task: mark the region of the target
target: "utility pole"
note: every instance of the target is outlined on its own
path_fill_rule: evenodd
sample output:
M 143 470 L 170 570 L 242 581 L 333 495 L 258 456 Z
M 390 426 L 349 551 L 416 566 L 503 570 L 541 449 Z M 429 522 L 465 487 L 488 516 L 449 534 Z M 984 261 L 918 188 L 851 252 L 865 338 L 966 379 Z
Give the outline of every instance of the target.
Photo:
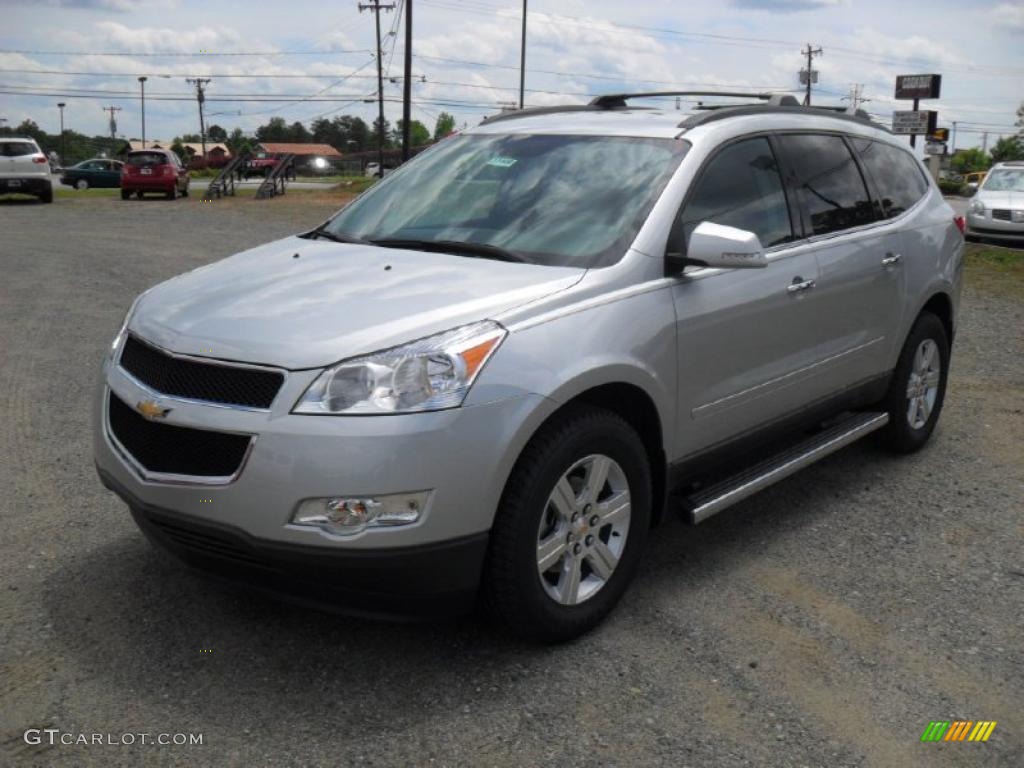
M 147 76 L 139 76 L 137 79 L 140 84 L 141 98 L 141 108 L 142 148 L 145 150 L 146 146 L 145 115 L 145 100 L 144 85 L 147 80 Z
M 117 126 L 115 116 L 116 111 L 121 111 L 121 107 L 116 106 L 102 107 L 103 111 L 109 111 L 110 113 L 109 125 L 112 143 L 111 152 L 115 151 L 113 145 L 116 143 L 116 134 Z
M 811 106 L 811 91 L 812 83 L 816 78 L 816 72 L 812 70 L 813 57 L 822 55 L 824 50 L 820 47 L 814 48 L 808 43 L 806 48 L 800 52 L 807 57 L 806 80 L 806 92 L 804 106 Z M 804 73 L 802 72 L 800 77 L 804 78 Z
M 988 137 L 988 131 L 984 131 L 983 136 L 982 152 L 983 154 L 987 153 Z
M 412 28 L 413 0 L 405 0 L 404 10 L 405 14 L 405 36 L 403 102 L 403 114 L 402 157 L 404 162 L 410 158 L 411 150 L 411 97 L 412 75 Z
M 527 24 L 527 0 L 523 0 L 522 22 L 521 43 L 521 67 L 519 105 L 520 110 L 524 108 L 525 78 L 526 42 Z
M 381 45 L 380 12 L 384 9 L 389 11 L 395 8 L 395 4 L 381 5 L 380 0 L 373 0 L 373 4 L 365 4 L 361 3 L 358 5 L 359 11 L 371 10 L 375 13 L 376 31 L 376 42 L 378 73 L 378 151 L 379 159 L 378 176 L 382 178 L 384 173 L 384 145 L 385 141 L 384 122 L 383 77 L 383 67 Z
M 60 115 L 61 155 L 60 159 L 62 167 L 66 163 L 65 144 L 64 113 L 66 102 L 61 102 L 57 104 L 60 111 Z
M 205 100 L 204 86 L 210 82 L 210 78 L 186 78 L 187 82 L 196 86 L 197 98 L 200 122 L 200 132 L 202 155 L 205 163 L 206 158 L 206 144 L 205 129 L 203 107 Z
M 952 133 L 951 146 L 950 153 L 955 155 L 956 147 L 956 139 L 957 121 L 953 121 L 952 124 L 953 128 Z
M 851 91 L 849 96 L 843 98 L 842 100 L 849 100 L 851 104 L 850 111 L 855 115 L 861 103 L 862 104 L 872 100 L 862 96 L 863 85 L 861 84 L 855 83 L 851 85 Z

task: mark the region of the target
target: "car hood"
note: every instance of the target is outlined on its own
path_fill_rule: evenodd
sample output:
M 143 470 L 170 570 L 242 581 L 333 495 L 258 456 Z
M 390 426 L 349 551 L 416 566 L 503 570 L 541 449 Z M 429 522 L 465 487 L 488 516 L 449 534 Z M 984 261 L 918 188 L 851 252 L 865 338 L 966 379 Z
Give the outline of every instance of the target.
M 990 191 L 982 189 L 976 194 L 977 198 L 982 202 L 987 209 L 998 208 L 1008 208 L 1012 209 L 1019 208 L 1024 208 L 1024 192 L 1014 191 L 1010 190 L 1004 191 Z
M 583 269 L 504 262 L 446 254 L 319 241 L 290 237 L 202 267 L 155 286 L 139 300 L 129 328 L 143 338 L 170 351 L 213 358 L 273 365 L 291 369 L 322 367 L 351 356 L 368 353 L 490 317 L 572 286 L 586 273 Z

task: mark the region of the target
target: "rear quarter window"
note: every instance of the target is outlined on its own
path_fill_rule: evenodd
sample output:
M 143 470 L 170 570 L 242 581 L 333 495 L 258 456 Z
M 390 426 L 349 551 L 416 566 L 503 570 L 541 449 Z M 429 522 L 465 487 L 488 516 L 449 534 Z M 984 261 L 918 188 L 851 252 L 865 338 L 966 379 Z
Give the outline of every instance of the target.
M 884 143 L 865 139 L 856 138 L 851 141 L 863 165 L 872 179 L 879 199 L 882 215 L 886 219 L 898 216 L 913 206 L 924 197 L 928 189 L 928 184 L 924 176 L 924 172 L 920 165 L 909 153 Z
M 825 234 L 864 225 L 876 219 L 867 188 L 855 161 L 844 140 L 838 135 L 796 134 L 783 134 L 778 137 L 791 167 L 807 222 L 813 235 Z

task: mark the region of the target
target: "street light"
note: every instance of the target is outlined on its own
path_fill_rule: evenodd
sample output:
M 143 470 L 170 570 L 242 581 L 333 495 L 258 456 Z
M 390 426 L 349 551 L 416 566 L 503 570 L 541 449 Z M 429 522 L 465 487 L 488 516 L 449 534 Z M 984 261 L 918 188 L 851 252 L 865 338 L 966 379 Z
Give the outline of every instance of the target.
M 57 104 L 60 111 L 60 122 L 61 144 L 61 158 L 60 156 L 61 165 L 64 166 L 66 162 L 65 142 L 64 119 L 64 108 L 67 103 L 61 102 Z
M 146 148 L 145 116 L 145 100 L 144 85 L 147 80 L 147 76 L 139 76 L 137 79 L 140 84 L 141 102 L 141 112 L 142 134 L 142 149 Z

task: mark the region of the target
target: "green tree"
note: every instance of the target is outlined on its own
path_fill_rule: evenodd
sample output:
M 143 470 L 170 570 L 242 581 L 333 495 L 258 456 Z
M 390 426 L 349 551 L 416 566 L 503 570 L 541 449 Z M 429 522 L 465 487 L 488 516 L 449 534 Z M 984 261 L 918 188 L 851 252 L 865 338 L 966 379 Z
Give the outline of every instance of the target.
M 410 126 L 410 146 L 421 146 L 430 142 L 431 138 L 429 130 L 420 121 L 412 120 Z M 399 119 L 394 130 L 392 139 L 394 144 L 397 146 L 402 146 L 404 121 Z
M 389 121 L 385 117 L 382 124 L 378 117 L 374 120 L 373 127 L 371 146 L 375 148 L 379 145 L 379 139 L 383 133 L 384 149 L 392 147 L 391 138 L 392 131 Z
M 1015 125 L 1020 128 L 1019 135 L 1024 138 L 1024 102 L 1022 102 L 1016 113 L 1016 120 Z
M 311 135 L 307 128 L 300 122 L 296 121 L 288 128 L 289 141 L 298 142 L 309 142 L 311 139 Z
M 207 127 L 207 137 L 208 141 L 219 143 L 226 142 L 228 135 L 227 131 L 219 125 L 213 124 Z
M 447 136 L 455 130 L 455 118 L 450 114 L 446 112 L 442 112 L 438 115 L 435 127 L 433 137 L 435 141 L 443 138 Z
M 256 136 L 259 141 L 282 142 L 291 141 L 289 128 L 283 117 L 274 117 L 269 120 L 267 124 L 261 126 L 256 129 Z
M 962 174 L 985 170 L 990 166 L 991 161 L 987 155 L 979 148 L 969 148 L 971 149 L 958 150 L 951 159 L 950 164 L 952 170 Z
M 1024 140 L 1019 136 L 1011 136 L 999 139 L 991 150 L 991 158 L 993 162 L 1002 162 L 1009 161 L 1024 160 Z

